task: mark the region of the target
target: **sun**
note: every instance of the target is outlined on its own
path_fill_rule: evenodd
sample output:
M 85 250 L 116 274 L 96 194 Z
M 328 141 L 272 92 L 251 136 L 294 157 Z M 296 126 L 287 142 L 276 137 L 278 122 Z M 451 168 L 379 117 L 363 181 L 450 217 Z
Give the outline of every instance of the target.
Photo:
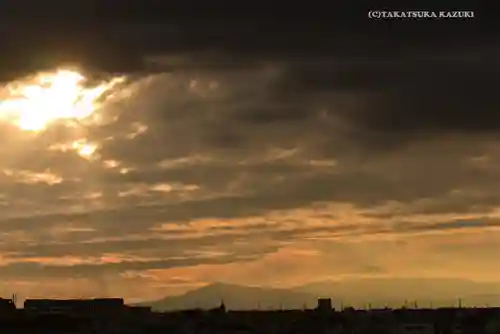
M 0 119 L 15 124 L 23 131 L 40 131 L 48 127 L 52 122 L 63 120 L 83 120 L 92 115 L 100 106 L 101 99 L 118 83 L 123 82 L 124 78 L 116 78 L 92 87 L 86 87 L 85 77 L 77 71 L 66 69 L 60 69 L 53 72 L 40 73 L 33 77 L 8 84 L 0 93 Z

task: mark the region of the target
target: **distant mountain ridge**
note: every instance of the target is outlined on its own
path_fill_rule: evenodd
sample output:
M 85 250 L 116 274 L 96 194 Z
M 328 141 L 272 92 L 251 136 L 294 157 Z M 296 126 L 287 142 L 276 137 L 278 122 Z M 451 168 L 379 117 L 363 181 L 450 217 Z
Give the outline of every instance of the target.
M 289 309 L 299 309 L 305 307 L 312 307 L 316 302 L 316 297 L 310 294 L 302 292 L 285 289 L 278 289 L 242 286 L 222 283 L 216 283 L 191 291 L 179 296 L 170 296 L 154 301 L 141 303 L 141 305 L 146 305 L 150 306 L 155 310 L 161 311 L 199 308 L 206 309 L 217 307 L 223 302 L 228 309 L 264 309 L 276 309 L 280 308 Z
M 483 283 L 457 279 L 427 279 L 405 278 L 375 278 L 338 281 L 317 282 L 288 289 L 281 289 L 261 287 L 252 287 L 221 283 L 216 283 L 199 288 L 178 296 L 168 296 L 161 299 L 137 304 L 150 306 L 157 311 L 164 311 L 200 308 L 204 309 L 215 308 L 223 302 L 228 309 L 238 309 L 242 310 L 257 309 L 300 309 L 304 307 L 314 308 L 319 297 L 325 297 L 332 298 L 333 305 L 338 309 L 342 306 L 367 307 L 400 307 L 404 305 L 422 307 L 457 306 L 460 301 L 465 306 L 471 306 L 500 305 L 500 285 L 492 283 Z

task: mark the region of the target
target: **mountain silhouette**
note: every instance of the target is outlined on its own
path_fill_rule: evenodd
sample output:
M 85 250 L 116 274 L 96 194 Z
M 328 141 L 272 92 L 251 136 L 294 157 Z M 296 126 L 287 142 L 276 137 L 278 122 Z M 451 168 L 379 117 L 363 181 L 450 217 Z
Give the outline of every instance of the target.
M 251 287 L 220 283 L 215 283 L 198 289 L 189 291 L 183 295 L 166 297 L 155 301 L 140 303 L 144 305 L 152 306 L 153 310 L 160 311 L 191 309 L 197 308 L 208 309 L 218 307 L 223 301 L 227 309 L 239 309 L 243 310 L 256 309 L 300 309 L 305 306 L 313 308 L 316 303 L 317 299 L 314 295 L 302 292 L 284 289 L 277 289 L 257 287 Z
M 326 281 L 316 282 L 288 289 L 243 286 L 231 284 L 217 283 L 205 286 L 177 296 L 170 296 L 157 300 L 145 302 L 138 304 L 151 306 L 155 311 L 163 311 L 202 308 L 207 309 L 218 307 L 223 302 L 228 309 L 239 309 L 243 310 L 256 309 L 300 309 L 304 307 L 315 308 L 318 297 L 332 298 L 332 304 L 337 309 L 343 306 L 353 306 L 357 308 L 372 307 L 400 307 L 405 305 L 409 307 L 424 307 L 457 306 L 459 302 L 464 306 L 500 306 L 500 284 L 470 281 L 471 280 L 436 278 L 363 278 L 337 281 Z

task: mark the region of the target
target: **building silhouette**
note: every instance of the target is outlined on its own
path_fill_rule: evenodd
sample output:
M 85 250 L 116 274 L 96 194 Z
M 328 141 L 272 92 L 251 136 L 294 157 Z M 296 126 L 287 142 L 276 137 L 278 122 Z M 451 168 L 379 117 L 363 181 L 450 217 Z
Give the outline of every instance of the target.
M 149 306 L 127 306 L 122 298 L 73 299 L 67 300 L 43 299 L 26 299 L 23 309 L 16 309 L 15 297 L 10 299 L 0 298 L 0 333 L 40 334 L 87 333 L 103 334 L 116 333 L 166 333 L 241 334 L 245 333 L 296 334 L 321 333 L 346 334 L 500 334 L 500 308 L 484 308 L 456 307 L 428 309 L 408 308 L 357 309 L 350 307 L 337 311 L 332 306 L 332 300 L 328 298 L 318 298 L 316 309 L 278 310 L 229 310 L 222 299 L 219 306 L 211 309 L 196 309 L 166 312 L 153 312 Z
M 317 311 L 322 312 L 330 312 L 333 310 L 332 306 L 332 302 L 330 298 L 319 298 L 317 304 Z

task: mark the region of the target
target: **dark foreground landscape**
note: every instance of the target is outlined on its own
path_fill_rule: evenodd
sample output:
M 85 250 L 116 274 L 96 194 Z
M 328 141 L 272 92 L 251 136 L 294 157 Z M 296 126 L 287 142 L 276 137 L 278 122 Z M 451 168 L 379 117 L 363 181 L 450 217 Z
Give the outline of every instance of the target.
M 318 299 L 317 305 L 314 309 L 280 310 L 251 310 L 241 311 L 227 310 L 223 302 L 217 308 L 183 310 L 167 312 L 153 312 L 150 307 L 125 305 L 122 298 L 101 298 L 103 299 L 68 300 L 27 299 L 22 310 L 16 308 L 14 299 L 0 299 L 2 333 L 183 333 L 364 333 L 368 334 L 403 333 L 461 333 L 465 334 L 500 333 L 500 308 L 469 308 L 463 307 L 427 309 L 408 308 L 390 309 L 392 308 L 358 310 L 349 307 L 338 311 L 333 308 L 330 299 Z

